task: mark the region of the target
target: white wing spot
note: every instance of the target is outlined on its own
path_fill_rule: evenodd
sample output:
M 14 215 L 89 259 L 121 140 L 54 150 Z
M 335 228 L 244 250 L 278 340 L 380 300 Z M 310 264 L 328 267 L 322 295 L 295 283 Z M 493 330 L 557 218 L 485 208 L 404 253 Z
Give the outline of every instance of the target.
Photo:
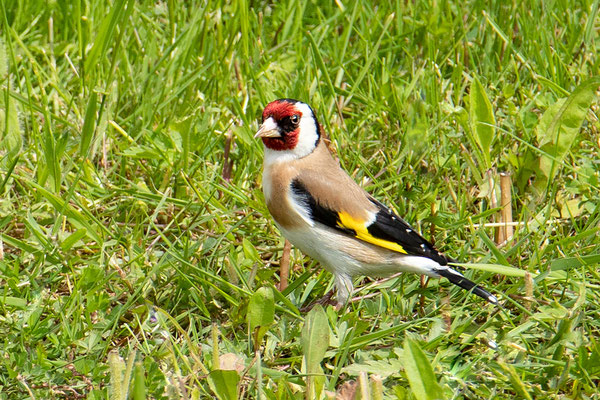
M 419 245 L 424 249 L 426 249 L 426 245 L 424 244 Z
M 410 233 L 408 234 L 412 233 L 412 230 L 407 228 L 406 231 L 406 233 Z
M 302 196 L 297 195 L 290 187 L 288 194 L 291 205 L 295 212 L 298 213 L 301 218 L 310 226 L 314 226 L 314 221 L 311 214 L 312 214 L 310 209 L 307 203 L 307 199 Z

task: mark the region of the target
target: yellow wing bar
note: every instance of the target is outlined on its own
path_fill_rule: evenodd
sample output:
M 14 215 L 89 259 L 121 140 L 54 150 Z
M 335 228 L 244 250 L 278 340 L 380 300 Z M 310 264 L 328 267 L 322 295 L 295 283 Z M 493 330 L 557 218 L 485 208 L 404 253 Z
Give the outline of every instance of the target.
M 350 229 L 356 232 L 356 237 L 364 241 L 390 250 L 405 254 L 407 254 L 407 252 L 402 246 L 397 243 L 378 238 L 369 233 L 366 225 L 365 227 L 365 221 L 362 221 L 355 219 L 349 214 L 345 212 L 339 212 L 338 215 L 339 219 L 338 226 L 342 228 Z

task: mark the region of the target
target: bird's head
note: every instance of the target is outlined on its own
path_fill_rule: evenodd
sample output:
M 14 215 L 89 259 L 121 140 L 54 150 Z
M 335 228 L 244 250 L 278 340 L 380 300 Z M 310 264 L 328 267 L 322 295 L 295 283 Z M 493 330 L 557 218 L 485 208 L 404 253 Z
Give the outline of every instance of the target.
M 312 152 L 318 143 L 320 136 L 320 129 L 316 118 L 310 106 L 302 102 L 291 99 L 279 99 L 268 104 L 265 108 L 262 114 L 262 123 L 258 131 L 255 136 L 261 138 L 266 148 L 275 152 L 282 152 L 294 158 L 304 157 Z

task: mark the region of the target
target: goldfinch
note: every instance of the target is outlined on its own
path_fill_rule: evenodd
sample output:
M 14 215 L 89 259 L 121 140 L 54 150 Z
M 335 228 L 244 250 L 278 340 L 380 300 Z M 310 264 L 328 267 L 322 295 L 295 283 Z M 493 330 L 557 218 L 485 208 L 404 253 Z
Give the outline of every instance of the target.
M 262 114 L 262 123 L 254 138 L 262 138 L 264 146 L 263 191 L 268 209 L 285 238 L 307 255 L 317 260 L 334 275 L 337 292 L 337 307 L 346 304 L 353 290 L 352 277 L 358 275 L 379 276 L 400 272 L 411 272 L 437 278 L 444 277 L 454 284 L 496 304 L 497 298 L 447 265 L 452 260 L 439 252 L 426 240 L 390 209 L 375 199 L 352 180 L 330 153 L 321 133 L 321 128 L 313 111 L 309 105 L 294 99 L 279 99 L 268 104 Z

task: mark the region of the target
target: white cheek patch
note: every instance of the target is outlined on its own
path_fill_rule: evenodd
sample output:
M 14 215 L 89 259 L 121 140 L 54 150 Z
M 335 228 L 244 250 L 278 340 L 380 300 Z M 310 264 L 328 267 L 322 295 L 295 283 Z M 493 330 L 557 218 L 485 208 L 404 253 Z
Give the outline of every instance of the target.
M 299 103 L 295 106 L 302 114 L 299 126 L 298 142 L 295 148 L 291 151 L 299 158 L 303 157 L 311 153 L 315 148 L 318 138 L 318 129 L 315 118 L 312 111 L 308 105 L 303 103 Z
M 302 114 L 298 128 L 299 132 L 298 137 L 298 141 L 294 149 L 288 150 L 275 150 L 265 147 L 264 160 L 264 166 L 270 166 L 279 162 L 287 162 L 307 156 L 315 149 L 319 137 L 317 123 L 312 111 L 308 105 L 298 102 L 295 106 Z

